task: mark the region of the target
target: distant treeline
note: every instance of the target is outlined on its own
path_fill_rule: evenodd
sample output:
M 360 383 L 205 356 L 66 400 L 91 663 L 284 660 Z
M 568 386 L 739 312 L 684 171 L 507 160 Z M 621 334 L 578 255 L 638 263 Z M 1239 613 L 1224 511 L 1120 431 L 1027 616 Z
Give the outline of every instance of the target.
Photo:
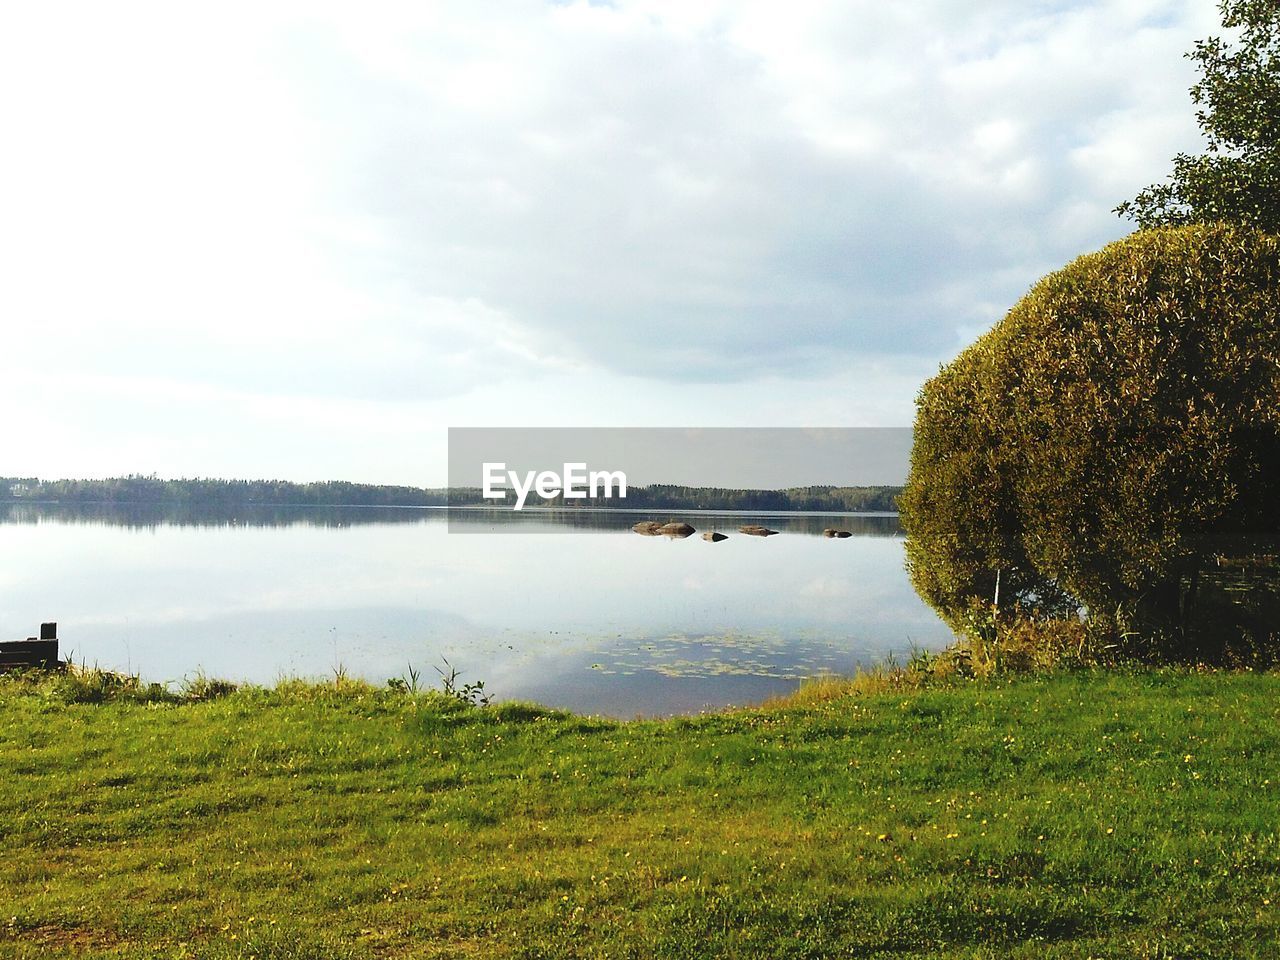
M 365 484 L 334 481 L 299 483 L 277 480 L 231 480 L 202 478 L 164 479 L 137 475 L 99 480 L 42 480 L 35 478 L 0 478 L 0 500 L 32 500 L 68 503 L 119 503 L 123 504 L 176 503 L 203 506 L 240 506 L 249 504 L 286 505 L 417 506 L 444 506 L 448 501 L 446 490 L 400 486 Z
M 761 512 L 814 511 L 897 512 L 896 499 L 902 488 L 897 486 L 840 487 L 834 486 L 811 486 L 774 490 L 741 489 L 655 484 L 643 487 L 629 487 L 626 499 L 562 501 L 559 497 L 550 505 L 563 506 L 576 504 L 636 508 L 655 508 L 722 510 Z
M 70 503 L 176 504 L 206 507 L 259 505 L 342 506 L 437 506 L 500 505 L 499 501 L 481 499 L 479 488 L 454 489 L 365 484 L 336 481 L 301 483 L 280 480 L 162 479 L 152 476 L 129 476 L 98 480 L 43 480 L 36 478 L 0 478 L 0 502 L 27 501 Z M 644 487 L 631 487 L 625 500 L 555 499 L 546 502 L 532 495 L 527 505 L 572 508 L 595 506 L 665 509 L 737 510 L 759 512 L 811 511 L 895 512 L 899 486 L 840 487 L 836 486 L 812 486 L 773 490 L 734 489 L 657 484 Z

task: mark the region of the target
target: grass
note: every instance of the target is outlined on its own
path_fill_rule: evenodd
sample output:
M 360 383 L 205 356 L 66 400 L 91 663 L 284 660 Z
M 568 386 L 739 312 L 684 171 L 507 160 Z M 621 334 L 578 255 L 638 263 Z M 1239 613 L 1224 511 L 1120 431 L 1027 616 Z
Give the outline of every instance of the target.
M 353 681 L 230 690 L 205 681 L 173 694 L 141 686 L 82 697 L 65 677 L 0 679 L 0 957 L 333 958 L 364 957 L 966 957 L 1275 958 L 1280 937 L 1280 675 L 1137 670 L 1068 672 L 1009 680 L 951 678 L 913 690 L 878 682 L 824 685 L 760 709 L 663 721 L 616 723 L 515 704 L 475 707 L 438 693 L 375 689 Z

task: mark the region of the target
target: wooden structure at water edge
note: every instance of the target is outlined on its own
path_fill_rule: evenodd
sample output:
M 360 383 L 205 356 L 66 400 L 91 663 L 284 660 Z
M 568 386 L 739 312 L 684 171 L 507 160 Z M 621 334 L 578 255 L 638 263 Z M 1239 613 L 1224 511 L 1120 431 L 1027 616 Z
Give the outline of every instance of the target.
M 0 641 L 0 673 L 21 669 L 37 669 L 58 670 L 65 666 L 58 658 L 57 624 L 53 622 L 41 624 L 39 638 L 31 637 L 24 640 Z

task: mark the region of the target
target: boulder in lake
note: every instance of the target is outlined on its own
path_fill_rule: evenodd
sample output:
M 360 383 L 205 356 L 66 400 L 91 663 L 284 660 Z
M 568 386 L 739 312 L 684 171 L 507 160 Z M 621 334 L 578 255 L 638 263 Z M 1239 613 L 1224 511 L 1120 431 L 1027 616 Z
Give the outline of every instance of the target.
M 727 535 L 716 531 L 709 531 L 702 534 L 703 539 L 710 542 L 719 542 L 728 539 Z
M 655 521 L 642 521 L 637 523 L 632 527 L 633 531 L 639 534 L 647 536 L 657 536 L 660 532 L 660 525 Z
M 823 530 L 823 536 L 829 538 L 848 538 L 852 536 L 850 531 L 834 529 L 835 528 L 827 528 Z
M 779 532 L 760 525 L 754 524 L 750 524 L 739 527 L 741 533 L 752 536 L 757 536 L 766 537 L 777 534 Z
M 673 521 L 665 524 L 658 528 L 658 532 L 669 537 L 678 538 L 683 538 L 691 535 L 696 532 L 695 528 L 686 523 Z

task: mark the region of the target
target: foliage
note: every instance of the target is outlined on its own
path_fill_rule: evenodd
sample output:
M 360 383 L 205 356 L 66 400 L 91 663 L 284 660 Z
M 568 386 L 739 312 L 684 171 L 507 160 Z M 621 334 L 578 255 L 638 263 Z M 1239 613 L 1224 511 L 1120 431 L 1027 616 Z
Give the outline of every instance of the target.
M 151 703 L 174 702 L 179 698 L 161 683 L 143 681 L 138 675 L 124 674 L 93 667 L 71 665 L 60 671 L 35 670 L 29 673 L 30 681 L 39 686 L 45 696 L 67 704 L 93 704 L 116 701 Z
M 91 480 L 23 478 L 0 478 L 0 501 L 52 501 L 68 503 L 185 504 L 205 506 L 286 505 L 413 506 L 443 505 L 447 503 L 446 491 L 402 486 L 365 484 L 336 481 L 301 483 L 278 480 L 234 480 L 203 478 L 160 479 L 155 476 L 131 475 L 125 477 Z
M 88 480 L 0 477 L 0 503 L 49 502 L 80 504 L 180 505 L 191 507 L 388 506 L 495 506 L 503 501 L 483 499 L 479 488 L 423 488 L 338 482 L 295 483 L 281 480 L 230 480 L 206 478 L 165 479 L 136 476 Z M 635 508 L 706 509 L 772 511 L 844 511 L 895 512 L 899 486 L 812 486 L 773 490 L 736 489 L 655 484 L 630 487 L 624 506 Z M 562 495 L 543 500 L 535 497 L 532 503 L 569 509 L 596 506 L 619 506 L 619 500 L 586 497 L 580 500 L 565 500 Z
M 409 695 L 417 695 L 420 689 L 421 672 L 410 663 L 407 667 L 407 672 L 404 676 L 389 678 L 387 682 L 388 689 L 394 692 Z
M 1191 89 L 1199 125 L 1206 138 L 1206 152 L 1198 156 L 1178 154 L 1170 181 L 1145 188 L 1135 199 L 1119 206 L 1116 211 L 1135 220 L 1143 227 L 1221 221 L 1249 224 L 1272 232 L 1280 232 L 1280 6 L 1272 0 L 1225 0 L 1220 4 L 1224 27 L 1239 30 L 1240 41 L 1237 47 L 1215 36 L 1198 43 L 1188 57 L 1197 63 L 1202 79 Z
M 1095 644 L 1127 643 L 1129 655 L 1201 657 L 1276 650 L 1275 564 L 1260 563 L 1249 604 L 1230 599 L 1221 559 L 1259 557 L 1280 529 L 1280 296 L 1280 242 L 1248 228 L 1217 225 L 1159 229 L 1135 234 L 1042 280 L 1000 323 L 924 386 L 920 396 L 910 478 L 900 500 L 912 583 L 954 628 L 973 638 L 972 603 L 994 603 L 998 576 L 1001 605 L 1019 604 L 1032 618 L 1061 619 L 1084 607 Z
M 150 958 L 586 957 L 897 958 L 1271 957 L 1280 932 L 1275 895 L 1279 874 L 1280 740 L 1259 734 L 1273 727 L 1280 676 L 1167 671 L 1062 674 L 828 699 L 800 707 L 620 724 L 515 705 L 473 709 L 439 695 L 408 698 L 355 685 L 290 683 L 173 705 L 115 701 L 69 707 L 42 697 L 26 680 L 0 679 L 0 891 L 0 958 Z
M 902 488 L 894 486 L 862 486 L 858 487 L 814 486 L 769 490 L 729 489 L 657 484 L 628 491 L 626 505 L 632 507 L 741 510 L 748 511 L 832 511 L 893 512 L 897 510 L 896 499 Z
M 433 666 L 441 678 L 441 685 L 444 695 L 470 706 L 487 706 L 491 703 L 489 696 L 484 693 L 484 681 L 477 681 L 466 683 L 458 683 L 461 673 L 446 659 L 442 658 L 445 667 Z
M 961 660 L 961 673 L 979 677 L 994 677 L 1025 673 L 1049 672 L 1066 668 L 1090 667 L 1112 662 L 1114 649 L 1099 645 L 1082 620 L 1076 616 L 1046 617 L 1037 615 L 1015 605 L 999 609 L 974 598 L 967 613 L 966 643 L 946 654 Z
M 703 487 L 669 484 L 651 484 L 646 486 L 629 486 L 625 500 L 601 497 L 565 498 L 562 493 L 544 499 L 532 493 L 527 504 L 570 511 L 595 507 L 617 507 L 659 509 L 752 511 L 757 512 L 823 511 L 842 512 L 897 512 L 896 499 L 902 488 L 897 486 L 842 486 L 820 485 L 770 490 L 742 488 Z M 504 499 L 481 500 L 479 491 L 451 490 L 451 503 L 455 505 L 482 504 L 490 507 L 515 503 L 515 493 L 507 488 Z
M 211 677 L 198 671 L 195 675 L 184 678 L 180 685 L 180 695 L 182 699 L 196 701 L 213 699 L 234 693 L 238 687 L 236 683 L 222 679 Z
M 814 706 L 834 699 L 950 687 L 959 682 L 978 679 L 1008 679 L 1028 675 L 1045 675 L 1104 666 L 1123 667 L 1114 650 L 1097 644 L 1078 617 L 1048 619 L 1030 613 L 1017 605 L 998 610 L 975 599 L 967 613 L 963 641 L 940 651 L 915 649 L 906 663 L 900 666 L 892 656 L 879 663 L 858 669 L 852 676 L 822 675 L 806 681 L 794 692 L 767 700 L 763 707 L 774 710 Z

